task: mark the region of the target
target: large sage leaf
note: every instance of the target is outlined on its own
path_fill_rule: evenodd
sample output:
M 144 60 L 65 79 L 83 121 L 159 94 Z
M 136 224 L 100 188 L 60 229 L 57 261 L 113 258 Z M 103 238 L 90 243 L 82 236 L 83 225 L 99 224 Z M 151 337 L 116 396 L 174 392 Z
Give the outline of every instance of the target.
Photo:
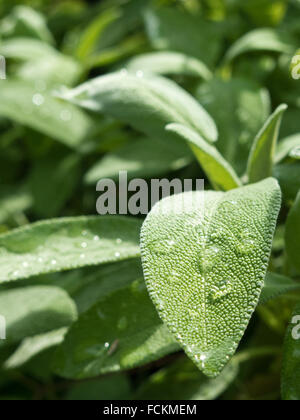
M 295 267 L 300 273 L 300 261 L 299 257 L 300 253 L 300 245 L 299 241 L 300 235 L 300 191 L 299 191 L 293 206 L 291 209 L 287 219 L 286 226 L 286 248 L 288 256 L 292 263 Z
M 25 288 L 18 288 L 1 292 L 0 295 L 0 307 L 1 315 L 5 317 L 6 323 L 6 340 L 0 342 L 0 346 L 11 344 L 17 342 L 26 337 L 31 336 L 63 327 L 68 326 L 77 319 L 77 314 L 76 308 L 74 303 L 64 290 L 51 286 L 34 286 Z
M 128 369 L 151 362 L 179 349 L 173 338 L 168 332 L 166 326 L 161 323 L 153 305 L 150 300 L 143 280 L 137 280 L 126 287 L 102 297 L 93 307 L 82 315 L 77 322 L 73 324 L 66 337 L 64 342 L 57 351 L 54 364 L 56 373 L 64 377 L 80 379 L 97 376 L 104 373 Z
M 0 236 L 0 263 L 1 267 L 0 282 L 8 281 L 31 277 L 35 275 L 100 264 L 133 258 L 139 256 L 139 233 L 141 222 L 132 218 L 108 216 L 94 217 L 62 218 L 39 222 L 10 232 Z
M 249 181 L 252 183 L 257 182 L 272 175 L 274 161 L 280 126 L 283 114 L 287 108 L 287 105 L 281 105 L 276 110 L 269 118 L 255 139 L 250 154 L 248 164 L 248 171 Z
M 176 122 L 184 124 L 200 133 L 206 140 L 213 141 L 217 140 L 217 131 L 214 123 L 210 116 L 194 98 L 172 81 L 159 76 L 138 74 L 139 75 L 128 74 L 125 70 L 94 79 L 72 90 L 62 92 L 61 96 L 66 99 L 89 109 L 109 115 L 131 125 L 135 128 L 151 137 L 165 138 L 173 140 L 172 136 L 167 134 L 164 129 L 168 123 Z
M 282 398 L 285 400 L 300 400 L 300 305 L 298 304 L 295 309 L 290 323 L 287 329 L 285 341 L 284 346 L 284 350 L 282 372 Z
M 167 198 L 158 203 L 152 210 L 143 225 L 141 239 L 142 262 L 148 290 L 160 316 L 187 354 L 206 375 L 214 377 L 219 374 L 236 350 L 259 300 L 260 293 L 263 287 L 270 254 L 272 241 L 281 201 L 280 189 L 276 180 L 270 178 L 260 183 L 233 190 L 226 193 L 208 191 L 204 192 L 192 192 Z
M 211 183 L 216 190 L 221 190 L 226 191 L 241 186 L 241 182 L 233 169 L 230 165 L 222 156 L 214 146 L 208 143 L 195 131 L 181 124 L 170 124 L 165 128 L 169 131 L 173 132 L 185 140 L 190 144 L 191 148 L 200 164 L 207 175 Z

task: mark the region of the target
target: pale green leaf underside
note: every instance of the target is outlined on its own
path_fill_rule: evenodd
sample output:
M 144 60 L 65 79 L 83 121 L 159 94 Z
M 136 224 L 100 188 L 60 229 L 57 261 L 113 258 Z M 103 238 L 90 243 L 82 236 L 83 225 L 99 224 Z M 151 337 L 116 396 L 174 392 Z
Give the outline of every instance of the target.
M 300 339 L 296 339 L 299 333 L 299 329 L 300 317 L 300 304 L 298 304 L 295 309 L 290 323 L 287 330 L 286 335 L 284 346 L 281 383 L 282 392 L 282 396 L 283 400 L 300 400 Z
M 273 29 L 265 28 L 260 29 L 256 29 L 246 34 L 235 42 L 230 48 L 227 53 L 225 59 L 227 62 L 232 61 L 242 54 L 259 51 L 270 51 L 280 53 L 293 53 L 295 48 L 293 44 L 293 40 L 288 37 L 285 33 L 277 31 Z
M 286 233 L 285 237 L 286 241 L 286 248 L 288 256 L 290 260 L 295 267 L 300 273 L 300 257 L 299 259 L 300 251 L 300 245 L 299 241 L 300 235 L 300 190 L 293 205 L 288 216 L 286 224 Z
M 300 158 L 300 146 L 298 146 L 294 148 L 290 151 L 289 156 L 294 159 L 299 160 Z
M 251 183 L 257 182 L 266 178 L 272 175 L 274 160 L 280 126 L 283 114 L 287 110 L 287 105 L 284 104 L 279 106 L 269 118 L 255 139 L 250 154 L 248 164 L 248 176 Z
M 172 74 L 185 75 L 199 77 L 205 80 L 208 80 L 212 78 L 212 73 L 204 63 L 193 57 L 177 52 L 163 51 L 165 52 L 159 52 L 144 54 L 134 57 L 127 62 L 125 67 L 131 72 L 136 72 L 143 71 L 158 74 Z
M 135 219 L 115 216 L 104 216 L 92 217 L 64 218 L 40 222 L 20 228 L 0 236 L 0 263 L 1 267 L 0 278 L 0 283 L 52 272 L 57 272 L 69 269 L 118 261 L 137 257 L 140 253 L 139 246 L 139 234 L 141 222 Z
M 220 190 L 227 191 L 241 186 L 241 182 L 234 170 L 231 166 L 222 156 L 214 146 L 208 143 L 195 131 L 181 124 L 169 124 L 166 128 L 166 130 L 172 132 L 189 143 L 194 154 L 216 190 Z
M 64 377 L 78 379 L 93 377 L 109 372 L 129 369 L 149 363 L 179 349 L 178 345 L 160 320 L 146 290 L 144 280 L 134 280 L 129 286 L 102 297 L 96 304 L 79 318 L 78 322 L 74 323 L 70 329 L 63 344 L 58 348 L 54 364 L 56 373 Z
M 294 150 L 292 149 L 296 149 L 300 147 L 300 136 L 299 134 L 295 134 L 285 138 L 285 139 L 281 140 L 279 144 L 278 145 L 276 154 L 275 159 L 275 163 L 279 163 L 280 162 L 290 155 L 290 153 Z
M 0 346 L 8 345 L 19 341 L 26 337 L 32 336 L 70 325 L 77 317 L 76 307 L 74 303 L 65 291 L 57 287 L 49 286 L 32 286 L 34 287 L 20 288 L 0 292 L 0 301 L 1 315 L 5 317 L 6 321 L 6 340 L 0 342 Z
M 185 193 L 184 207 L 181 207 L 183 195 L 179 195 L 164 199 L 153 208 L 143 225 L 141 239 L 141 248 L 144 273 L 148 289 L 161 317 L 187 354 L 207 376 L 217 376 L 236 350 L 256 306 L 263 287 L 276 223 L 281 201 L 281 193 L 277 181 L 271 178 L 260 183 L 223 193 L 210 191 L 204 193 L 204 212 L 202 206 L 203 192 Z
M 212 119 L 200 104 L 190 95 L 175 83 L 163 77 L 152 75 L 140 77 L 132 74 L 128 74 L 126 70 L 96 78 L 70 91 L 62 92 L 61 97 L 89 109 L 106 114 L 122 121 L 151 137 L 166 138 L 172 139 L 172 135 L 166 136 L 165 127 L 168 123 L 175 122 L 184 124 L 196 130 L 208 141 L 217 141 L 217 129 Z

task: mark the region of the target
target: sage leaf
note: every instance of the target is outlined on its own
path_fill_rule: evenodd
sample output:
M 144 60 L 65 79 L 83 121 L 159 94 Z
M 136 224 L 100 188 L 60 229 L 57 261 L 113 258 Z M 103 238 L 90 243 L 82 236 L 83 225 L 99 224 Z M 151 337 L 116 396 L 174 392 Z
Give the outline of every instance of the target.
M 300 147 L 300 136 L 299 134 L 295 134 L 285 138 L 286 139 L 282 139 L 278 145 L 275 158 L 275 163 L 279 163 L 289 156 L 295 148 Z
M 142 227 L 141 240 L 141 248 L 144 273 L 149 293 L 163 321 L 187 354 L 207 376 L 214 377 L 218 375 L 235 352 L 258 302 L 263 286 L 271 250 L 272 240 L 281 203 L 281 193 L 277 181 L 271 178 L 259 183 L 230 191 L 225 193 L 208 191 L 202 192 L 191 192 L 167 198 L 158 203 L 149 214 Z
M 6 340 L 0 342 L 0 347 L 15 343 L 26 337 L 39 334 L 70 325 L 76 320 L 77 316 L 76 306 L 72 300 L 65 291 L 57 287 L 49 286 L 32 286 L 32 287 L 12 289 L 0 292 L 0 299 L 1 315 L 5 317 L 6 323 Z
M 298 304 L 295 309 L 290 323 L 287 329 L 284 345 L 284 349 L 282 369 L 281 385 L 282 391 L 282 396 L 283 400 L 298 400 L 299 402 L 300 396 L 300 331 L 299 325 L 300 323 L 300 305 Z
M 291 262 L 300 273 L 300 259 L 299 261 L 300 247 L 299 241 L 300 235 L 300 191 L 299 191 L 295 201 L 289 213 L 286 223 L 286 250 L 289 258 Z
M 275 159 L 275 154 L 282 117 L 288 106 L 284 104 L 278 107 L 275 111 L 269 118 L 255 139 L 251 150 L 248 162 L 248 175 L 250 183 L 254 183 L 267 178 L 272 175 L 274 161 Z
M 265 284 L 261 294 L 260 300 L 259 304 L 264 304 L 271 300 L 276 298 L 282 295 L 293 291 L 300 290 L 300 284 L 288 277 L 274 273 L 268 272 L 265 280 Z
M 94 79 L 72 90 L 61 92 L 61 97 L 93 111 L 100 112 L 120 120 L 151 137 L 166 138 L 173 141 L 172 135 L 168 137 L 164 127 L 169 123 L 175 122 L 184 124 L 196 130 L 207 140 L 212 142 L 217 140 L 217 129 L 212 119 L 204 109 L 193 97 L 172 81 L 159 76 L 151 75 L 134 75 L 121 71 Z
M 1 266 L 0 283 L 52 272 L 57 272 L 82 267 L 124 260 L 137 257 L 140 253 L 139 246 L 139 233 L 141 225 L 140 221 L 132 218 L 113 216 L 62 218 L 39 222 L 14 230 L 0 236 L 0 262 Z
M 166 130 L 174 133 L 188 142 L 190 146 L 201 166 L 207 175 L 211 183 L 216 190 L 221 190 L 226 191 L 241 186 L 241 182 L 233 169 L 230 165 L 222 156 L 214 146 L 208 143 L 195 131 L 181 124 L 168 124 Z
M 104 373 L 133 368 L 153 361 L 179 349 L 177 345 L 165 326 L 161 322 L 150 300 L 143 280 L 137 280 L 126 287 L 102 297 L 95 305 L 81 316 L 78 321 L 70 329 L 63 343 L 57 350 L 54 362 L 54 368 L 56 373 L 63 377 L 80 379 L 94 377 Z

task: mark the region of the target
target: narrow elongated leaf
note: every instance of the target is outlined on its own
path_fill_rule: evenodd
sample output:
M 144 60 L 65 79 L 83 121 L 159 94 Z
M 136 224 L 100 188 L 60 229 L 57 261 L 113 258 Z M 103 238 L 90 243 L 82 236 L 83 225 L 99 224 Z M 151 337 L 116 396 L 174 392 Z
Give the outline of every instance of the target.
M 172 400 L 214 400 L 220 396 L 229 386 L 237 376 L 239 370 L 237 364 L 233 363 L 229 364 L 219 376 L 218 378 L 210 379 L 204 376 L 190 360 L 186 358 L 181 358 L 169 367 L 166 367 L 153 374 L 140 388 L 134 396 L 135 399 L 142 400 L 159 400 L 163 399 Z
M 85 176 L 85 181 L 89 184 L 94 184 L 102 178 L 111 178 L 118 180 L 120 171 L 127 171 L 128 179 L 140 177 L 152 177 L 164 174 L 172 170 L 177 170 L 185 166 L 193 160 L 193 155 L 188 149 L 186 150 L 175 143 L 171 145 L 154 139 L 144 138 L 136 141 L 133 141 L 112 153 L 107 153 L 102 159 L 89 169 Z
M 0 305 L 1 315 L 5 317 L 6 323 L 6 340 L 0 342 L 0 346 L 11 344 L 17 342 L 26 337 L 31 336 L 63 327 L 68 326 L 76 320 L 77 314 L 75 305 L 66 292 L 59 288 L 51 286 L 34 286 L 25 288 L 18 288 L 6 291 L 0 292 Z
M 125 67 L 131 72 L 136 72 L 143 71 L 145 72 L 165 75 L 172 74 L 199 77 L 205 80 L 208 80 L 212 78 L 212 73 L 204 63 L 197 59 L 178 52 L 172 52 L 166 51 L 164 52 L 160 52 L 144 54 L 135 57 L 129 60 Z
M 300 191 L 299 191 L 293 206 L 291 209 L 287 219 L 286 226 L 286 248 L 288 256 L 290 260 L 295 267 L 300 273 L 300 261 L 299 257 L 300 253 L 300 245 L 299 241 L 300 235 Z
M 160 316 L 187 354 L 207 376 L 217 376 L 236 350 L 256 306 L 264 283 L 272 242 L 281 201 L 280 189 L 276 180 L 270 178 L 260 183 L 226 192 L 192 192 L 167 198 L 158 203 L 152 210 L 143 225 L 141 239 L 142 262 L 148 290 Z M 185 206 L 180 207 L 183 197 Z
M 57 351 L 54 365 L 56 373 L 64 377 L 80 379 L 97 376 L 104 373 L 128 369 L 145 364 L 180 349 L 159 319 L 154 307 L 149 298 L 143 280 L 133 282 L 130 286 L 103 297 L 89 311 L 82 315 L 69 331 L 63 344 Z
M 265 284 L 261 294 L 260 300 L 260 304 L 263 304 L 282 295 L 293 291 L 300 290 L 300 284 L 288 277 L 284 276 L 274 273 L 268 272 L 265 280 Z
M 49 93 L 45 92 L 40 93 L 33 83 L 13 80 L 2 80 L 0 83 L 0 116 L 5 117 L 26 126 L 30 127 L 59 141 L 71 147 L 77 147 L 84 140 L 90 137 L 94 128 L 93 120 L 79 109 L 68 103 L 63 103 Z
M 39 222 L 10 232 L 0 236 L 0 263 L 1 267 L 0 282 L 15 280 L 25 278 L 44 273 L 57 272 L 69 269 L 129 259 L 139 256 L 139 239 L 140 221 L 132 218 L 108 216 L 93 217 L 63 218 Z
M 49 57 L 57 54 L 56 50 L 51 46 L 39 40 L 30 38 L 15 38 L 7 40 L 0 42 L 0 54 L 7 58 L 27 61 L 44 58 L 45 60 Z
M 300 305 L 298 304 L 295 309 L 290 323 L 287 329 L 285 341 L 284 346 L 284 350 L 282 372 L 282 396 L 283 400 L 300 400 Z
M 288 137 L 280 141 L 278 145 L 275 158 L 275 162 L 278 163 L 280 162 L 290 155 L 290 154 L 294 148 L 300 147 L 300 136 L 299 134 L 295 134 Z
M 250 154 L 248 164 L 248 171 L 249 181 L 252 183 L 257 182 L 272 175 L 274 161 L 275 159 L 275 154 L 281 122 L 283 114 L 287 108 L 287 105 L 280 105 L 267 121 L 255 139 Z
M 214 146 L 209 144 L 195 131 L 181 124 L 169 124 L 166 128 L 167 130 L 175 133 L 189 143 L 197 159 L 210 180 L 215 189 L 226 191 L 241 186 L 241 182 L 231 166 L 222 156 Z
M 225 61 L 232 61 L 242 54 L 259 51 L 268 51 L 280 53 L 293 53 L 296 47 L 295 42 L 286 32 L 281 32 L 274 29 L 264 28 L 260 29 L 256 29 L 248 33 L 239 39 L 231 46 L 226 55 Z
M 94 79 L 72 90 L 61 93 L 62 97 L 89 109 L 109 115 L 131 125 L 135 128 L 151 137 L 165 138 L 172 137 L 165 132 L 164 128 L 168 123 L 175 122 L 184 124 L 198 131 L 206 140 L 213 141 L 217 140 L 217 128 L 209 115 L 195 99 L 173 82 L 162 77 L 151 75 L 134 75 L 121 71 Z

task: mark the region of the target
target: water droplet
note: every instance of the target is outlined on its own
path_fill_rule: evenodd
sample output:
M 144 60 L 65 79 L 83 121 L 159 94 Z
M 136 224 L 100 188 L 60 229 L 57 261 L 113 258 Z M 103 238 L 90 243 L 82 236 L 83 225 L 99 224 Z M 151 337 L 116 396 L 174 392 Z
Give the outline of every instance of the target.
M 95 235 L 93 239 L 95 241 L 99 241 L 100 239 L 101 238 L 97 235 Z
M 116 252 L 115 255 L 116 258 L 118 258 L 122 255 L 118 252 Z
M 23 262 L 22 264 L 24 268 L 27 268 L 29 266 L 28 262 Z
M 87 236 L 88 232 L 85 230 L 83 230 L 81 234 L 83 235 L 81 236 Z
M 214 246 L 213 247 L 203 250 L 202 255 L 200 255 L 199 262 L 199 268 L 201 272 L 202 273 L 206 273 L 212 270 L 215 266 L 221 256 L 221 251 L 218 247 Z
M 233 287 L 231 282 L 226 280 L 222 282 L 217 286 L 213 286 L 211 292 L 211 296 L 214 301 L 218 300 L 224 297 L 225 297 L 232 291 Z
M 45 101 L 44 96 L 39 93 L 35 94 L 34 93 L 32 100 L 33 104 L 37 106 L 41 106 L 44 102 Z
M 39 263 L 43 263 L 43 258 L 41 257 L 39 257 L 38 260 Z
M 122 239 L 118 238 L 116 241 L 117 244 L 122 244 L 123 240 L 122 242 Z
M 72 117 L 72 115 L 71 111 L 70 111 L 66 109 L 65 109 L 61 111 L 60 116 L 61 119 L 66 122 L 71 121 Z
M 139 78 L 143 78 L 144 76 L 144 72 L 142 70 L 138 70 L 136 73 L 136 76 Z
M 151 243 L 149 245 L 150 250 L 158 256 L 162 255 L 160 256 L 171 254 L 169 253 L 174 252 L 176 243 L 174 240 L 169 240 L 158 240 L 154 241 Z
M 13 274 L 14 277 L 17 277 L 19 275 L 19 271 L 15 271 Z
M 54 258 L 51 262 L 52 265 L 56 265 L 57 263 L 57 262 Z
M 85 254 L 81 254 L 80 257 L 80 259 L 85 259 L 86 255 L 85 257 Z
M 82 248 L 87 248 L 88 244 L 86 242 L 82 242 L 81 245 Z
M 106 342 L 104 345 L 104 346 L 107 350 L 110 346 L 109 342 Z
M 236 248 L 238 253 L 243 254 L 247 254 L 252 253 L 254 249 L 256 244 L 256 240 L 254 235 L 250 232 L 250 231 L 246 230 L 240 234 L 240 239 L 237 244 Z

